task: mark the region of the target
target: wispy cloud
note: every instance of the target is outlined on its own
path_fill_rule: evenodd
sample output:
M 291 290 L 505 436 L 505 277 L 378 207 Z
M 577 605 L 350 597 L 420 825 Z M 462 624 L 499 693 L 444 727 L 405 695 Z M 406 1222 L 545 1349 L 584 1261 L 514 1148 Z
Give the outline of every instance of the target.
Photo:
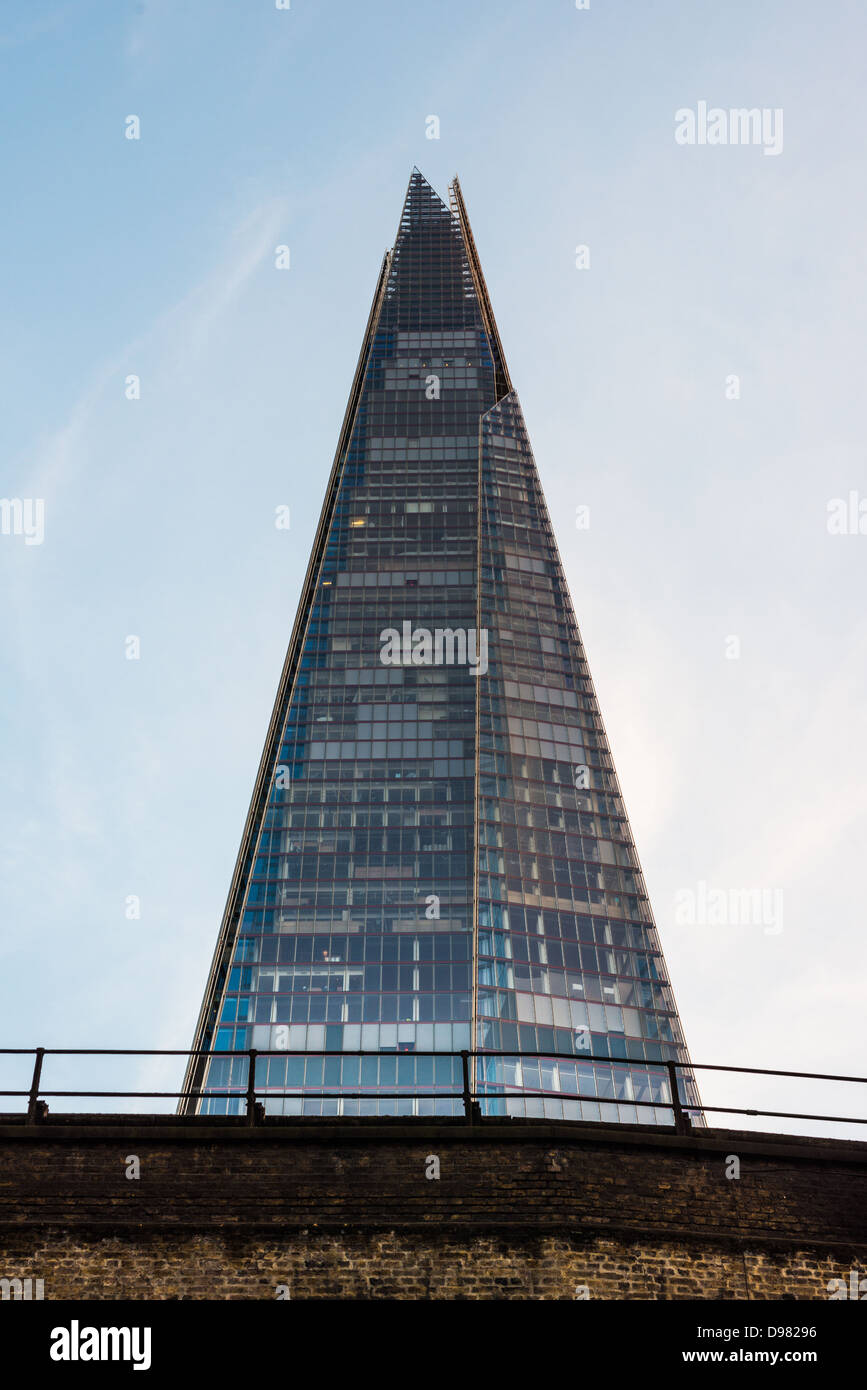
M 245 286 L 277 244 L 289 209 L 285 198 L 269 198 L 247 215 L 231 233 L 221 259 L 202 282 L 158 315 L 152 324 L 116 350 L 74 406 L 66 423 L 34 447 L 27 495 L 57 498 L 60 489 L 71 485 L 87 462 L 86 433 L 109 390 L 115 390 L 132 363 L 146 354 L 152 362 L 154 373 L 172 374 L 204 350 L 217 325 L 242 295 Z M 27 460 L 18 459 L 19 468 Z

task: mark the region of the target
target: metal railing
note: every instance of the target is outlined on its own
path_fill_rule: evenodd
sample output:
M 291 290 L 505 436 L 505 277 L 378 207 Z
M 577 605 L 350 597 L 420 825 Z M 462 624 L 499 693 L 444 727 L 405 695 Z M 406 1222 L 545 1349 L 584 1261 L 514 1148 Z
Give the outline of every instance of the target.
M 46 1098 L 170 1099 L 192 1101 L 205 1098 L 243 1100 L 247 1125 L 254 1125 L 264 1120 L 264 1107 L 257 1097 L 257 1060 L 264 1058 L 390 1057 L 461 1059 L 462 1086 L 460 1091 L 393 1090 L 388 1083 L 360 1091 L 322 1089 L 317 1087 L 267 1087 L 268 1097 L 313 1100 L 433 1100 L 462 1102 L 464 1117 L 471 1124 L 481 1119 L 480 1101 L 526 1098 L 559 1100 L 672 1110 L 674 1132 L 687 1135 L 693 1128 L 690 1116 L 709 1112 L 758 1117 L 867 1125 L 867 1118 L 713 1105 L 682 1100 L 679 1083 L 693 1081 L 692 1073 L 701 1070 L 816 1081 L 867 1084 L 867 1077 L 676 1061 L 638 1062 L 593 1054 L 578 1055 L 512 1050 L 409 1051 L 312 1049 L 303 1051 L 245 1049 L 230 1051 L 162 1049 L 62 1049 L 36 1048 L 0 1048 L 0 1056 L 34 1056 L 31 1084 L 27 1090 L 0 1090 L 0 1097 L 27 1098 L 26 1124 L 36 1124 L 47 1112 Z M 42 1087 L 43 1063 L 47 1056 L 122 1057 L 202 1057 L 220 1060 L 247 1058 L 247 1080 L 235 1086 L 171 1091 L 52 1090 Z M 471 1083 L 471 1061 L 480 1058 L 604 1064 L 620 1067 L 626 1071 L 661 1072 L 667 1079 L 668 1096 L 664 1099 L 640 1100 L 629 1097 L 602 1097 L 513 1085 L 500 1080 Z

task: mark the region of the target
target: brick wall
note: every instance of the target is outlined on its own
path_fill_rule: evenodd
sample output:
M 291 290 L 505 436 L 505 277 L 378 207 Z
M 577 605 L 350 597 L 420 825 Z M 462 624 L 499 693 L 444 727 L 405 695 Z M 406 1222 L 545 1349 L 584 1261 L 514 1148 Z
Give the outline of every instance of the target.
M 19 1121 L 0 1123 L 0 1277 L 44 1278 L 46 1298 L 273 1298 L 281 1284 L 296 1298 L 576 1298 L 672 1299 L 828 1298 L 827 1281 L 867 1270 L 867 1145 L 719 1131 L 681 1137 L 659 1130 L 522 1122 L 290 1121 L 269 1120 L 263 1125 L 156 1117 L 55 1117 L 29 1128 Z M 740 1158 L 740 1178 L 726 1178 L 731 1154 Z M 126 1177 L 134 1155 L 141 1176 Z

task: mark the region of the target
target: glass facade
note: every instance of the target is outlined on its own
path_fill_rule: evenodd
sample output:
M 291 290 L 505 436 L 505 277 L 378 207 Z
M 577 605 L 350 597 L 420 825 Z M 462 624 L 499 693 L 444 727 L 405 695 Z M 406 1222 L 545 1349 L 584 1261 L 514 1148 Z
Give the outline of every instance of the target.
M 269 1114 L 461 1114 L 461 1059 L 414 1054 L 469 1049 L 559 1054 L 556 1058 L 478 1057 L 473 1074 L 483 1113 L 668 1122 L 666 1059 L 687 1059 L 653 920 L 518 401 L 511 386 L 457 181 L 448 208 L 414 170 L 393 249 L 383 264 L 199 1020 L 196 1048 L 277 1051 L 257 1064 L 256 1093 Z M 216 1090 L 245 1086 L 247 1059 L 226 1057 L 191 1065 L 186 1083 Z M 204 1097 L 203 1113 L 239 1113 L 242 1100 Z M 425 1098 L 393 1099 L 405 1090 L 425 1092 Z

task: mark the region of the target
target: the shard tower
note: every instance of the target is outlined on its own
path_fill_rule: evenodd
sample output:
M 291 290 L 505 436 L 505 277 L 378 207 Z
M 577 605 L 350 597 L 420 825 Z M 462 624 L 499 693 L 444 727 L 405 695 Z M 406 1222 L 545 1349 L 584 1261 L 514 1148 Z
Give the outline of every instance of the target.
M 413 171 L 393 249 L 383 261 L 272 716 L 193 1045 L 200 1050 L 277 1052 L 257 1060 L 255 1092 L 269 1115 L 461 1114 L 462 1059 L 419 1055 L 472 1049 L 512 1054 L 474 1058 L 472 1080 L 483 1113 L 656 1123 L 671 1122 L 666 1059 L 688 1060 L 672 992 L 518 399 L 511 383 L 457 179 L 450 187 L 451 208 Z M 191 1063 L 185 1087 L 245 1092 L 248 1059 L 228 1057 Z M 210 1113 L 240 1113 L 244 1101 L 209 1096 L 186 1105 Z M 425 1098 L 394 1100 L 397 1091 L 417 1091 Z

